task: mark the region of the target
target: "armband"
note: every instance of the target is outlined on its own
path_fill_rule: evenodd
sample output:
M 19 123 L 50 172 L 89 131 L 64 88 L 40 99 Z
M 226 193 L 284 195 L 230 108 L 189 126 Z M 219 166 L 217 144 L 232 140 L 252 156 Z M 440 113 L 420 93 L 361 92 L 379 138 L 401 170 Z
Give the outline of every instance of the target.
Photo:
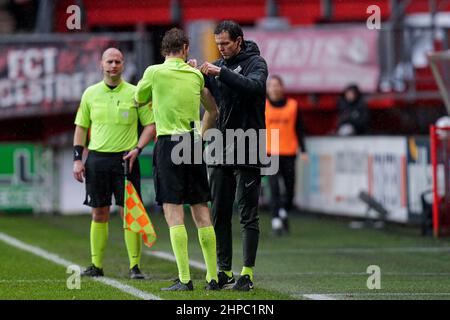
M 73 161 L 82 160 L 82 156 L 84 147 L 85 146 L 77 145 L 73 147 Z

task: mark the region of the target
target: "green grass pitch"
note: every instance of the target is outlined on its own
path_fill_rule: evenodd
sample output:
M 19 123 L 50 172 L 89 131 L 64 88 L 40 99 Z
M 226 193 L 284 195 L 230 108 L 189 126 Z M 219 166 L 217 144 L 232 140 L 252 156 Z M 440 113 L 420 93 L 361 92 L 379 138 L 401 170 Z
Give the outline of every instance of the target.
M 146 254 L 142 255 L 141 268 L 149 278 L 143 281 L 127 280 L 128 261 L 119 218 L 113 215 L 109 225 L 109 239 L 104 262 L 105 275 L 142 291 L 170 300 L 273 300 L 308 299 L 450 299 L 450 240 L 421 237 L 418 230 L 390 225 L 381 231 L 368 228 L 356 230 L 348 228 L 348 221 L 317 217 L 297 215 L 291 217 L 291 235 L 278 238 L 271 234 L 269 214 L 261 214 L 261 236 L 255 271 L 255 290 L 248 292 L 233 292 L 226 290 L 218 292 L 208 292 L 203 289 L 205 272 L 199 269 L 190 268 L 195 288 L 193 292 L 161 292 L 160 288 L 169 284 L 177 276 L 176 263 Z M 66 268 L 0 241 L 0 299 L 64 299 L 88 300 L 95 299 L 139 299 L 134 296 L 102 283 L 82 278 L 81 289 L 69 290 L 66 285 L 67 277 Z M 89 236 L 90 216 L 52 216 L 32 217 L 28 215 L 11 214 L 0 214 L 0 232 L 84 266 L 89 264 Z M 143 247 L 145 251 L 159 251 L 171 253 L 168 229 L 161 214 L 151 215 L 159 239 L 151 249 Z M 189 238 L 189 258 L 202 263 L 202 256 L 195 228 L 189 215 L 185 215 Z M 242 249 L 238 219 L 235 215 L 234 225 L 234 270 L 239 271 L 242 266 Z M 369 290 L 367 286 L 368 275 L 367 268 L 371 265 L 379 266 L 381 273 L 381 288 Z

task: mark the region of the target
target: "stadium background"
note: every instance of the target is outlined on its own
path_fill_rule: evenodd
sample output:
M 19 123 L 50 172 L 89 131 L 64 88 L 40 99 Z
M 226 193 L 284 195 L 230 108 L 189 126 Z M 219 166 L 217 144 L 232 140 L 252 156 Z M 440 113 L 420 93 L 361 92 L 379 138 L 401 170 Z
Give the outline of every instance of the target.
M 367 205 L 357 197 L 364 190 L 388 210 L 387 220 L 396 223 L 386 242 L 395 245 L 395 237 L 405 231 L 397 226 L 412 226 L 411 245 L 423 242 L 413 231 L 429 217 L 421 196 L 432 188 L 430 159 L 429 126 L 446 113 L 426 57 L 428 51 L 449 49 L 448 32 L 450 25 L 450 2 L 442 0 L 221 0 L 198 0 L 100 1 L 2 0 L 0 6 L 0 209 L 5 230 L 15 231 L 17 226 L 10 220 L 22 212 L 31 213 L 52 225 L 54 213 L 59 225 L 67 227 L 80 217 L 60 217 L 90 212 L 81 204 L 85 189 L 72 178 L 72 144 L 75 114 L 83 89 L 102 78 L 98 63 L 102 50 L 115 45 L 124 51 L 126 59 L 125 78 L 135 84 L 147 65 L 163 62 L 158 48 L 164 32 L 175 25 L 187 30 L 191 43 L 191 56 L 201 61 L 211 61 L 218 57 L 212 33 L 215 23 L 222 19 L 234 19 L 244 27 L 246 39 L 256 39 L 269 66 L 269 72 L 279 74 L 286 79 L 288 94 L 298 100 L 307 133 L 306 141 L 310 159 L 307 164 L 299 162 L 295 202 L 300 213 L 309 213 L 308 217 L 327 215 L 362 219 L 377 212 L 367 212 Z M 337 114 L 336 101 L 343 88 L 355 82 L 362 87 L 371 112 L 369 134 L 359 137 L 335 137 Z M 152 213 L 160 211 L 153 204 L 152 170 L 151 166 L 152 144 L 141 155 L 143 200 Z M 81 7 L 81 30 L 68 30 L 67 20 L 72 14 L 66 10 L 71 4 Z M 381 29 L 369 29 L 367 24 L 372 4 L 380 7 Z M 315 219 L 294 221 L 294 225 L 307 225 L 320 232 L 320 224 Z M 263 213 L 269 204 L 267 181 L 264 179 L 261 206 Z M 295 246 L 303 239 L 294 232 L 285 244 Z M 445 251 L 447 243 L 429 239 L 425 246 L 437 246 Z M 339 224 L 334 231 L 337 240 L 346 233 Z M 439 272 L 449 272 L 440 263 Z M 383 241 L 374 240 L 373 245 L 382 245 Z M 271 228 L 263 221 L 267 234 Z

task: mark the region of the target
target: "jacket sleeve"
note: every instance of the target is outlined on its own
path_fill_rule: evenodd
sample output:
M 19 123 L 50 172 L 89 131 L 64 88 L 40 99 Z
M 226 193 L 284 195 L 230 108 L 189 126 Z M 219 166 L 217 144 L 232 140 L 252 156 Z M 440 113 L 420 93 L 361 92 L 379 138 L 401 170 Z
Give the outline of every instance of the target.
M 266 94 L 265 90 L 268 73 L 267 65 L 265 61 L 260 57 L 248 74 L 245 76 L 233 71 L 226 67 L 222 65 L 218 79 L 224 83 L 231 88 L 241 93 L 259 94 L 264 95 Z

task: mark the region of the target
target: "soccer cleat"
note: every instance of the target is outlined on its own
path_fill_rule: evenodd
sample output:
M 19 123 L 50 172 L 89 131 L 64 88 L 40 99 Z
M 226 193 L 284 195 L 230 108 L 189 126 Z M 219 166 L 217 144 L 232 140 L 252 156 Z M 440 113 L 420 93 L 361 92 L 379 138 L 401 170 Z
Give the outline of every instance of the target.
M 186 284 L 182 283 L 179 279 L 176 279 L 174 283 L 174 284 L 169 287 L 163 288 L 161 288 L 161 291 L 193 291 L 193 284 L 191 280 Z
M 213 291 L 220 290 L 220 289 L 219 285 L 216 280 L 212 279 L 209 283 L 208 281 L 206 287 L 205 285 L 205 290 L 209 290 Z
M 129 270 L 129 275 L 130 279 L 134 279 L 138 280 L 145 279 L 145 277 L 140 270 L 137 264 L 134 267 Z
M 253 290 L 253 283 L 251 280 L 249 275 L 242 275 L 237 281 L 233 287 L 232 286 L 232 290 L 241 291 L 250 291 L 252 288 Z
M 103 269 L 99 268 L 98 268 L 94 265 L 92 265 L 88 267 L 80 274 L 83 276 L 95 277 L 99 277 L 104 276 Z
M 228 287 L 235 283 L 235 279 L 233 275 L 232 277 L 227 276 L 225 272 L 221 271 L 218 274 L 218 285 L 220 289 Z

